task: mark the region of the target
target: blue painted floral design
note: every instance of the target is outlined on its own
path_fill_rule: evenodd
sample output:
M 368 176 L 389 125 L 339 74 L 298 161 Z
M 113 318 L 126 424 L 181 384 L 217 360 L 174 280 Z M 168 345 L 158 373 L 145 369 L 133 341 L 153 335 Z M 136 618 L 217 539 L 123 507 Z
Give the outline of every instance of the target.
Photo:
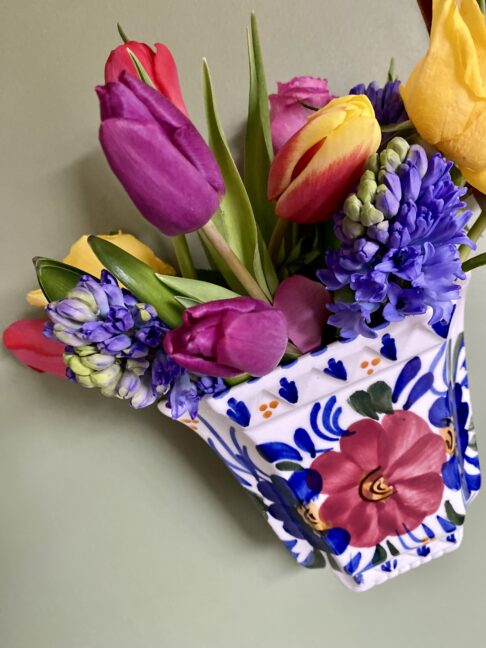
M 298 401 L 298 390 L 295 381 L 290 381 L 285 377 L 280 379 L 280 384 L 279 395 L 290 403 L 295 405 Z
M 335 378 L 343 381 L 347 380 L 347 373 L 343 363 L 341 360 L 336 361 L 333 357 L 328 360 L 328 366 L 324 369 L 324 373 L 325 373 Z
M 238 401 L 234 398 L 230 398 L 228 401 L 228 405 L 227 416 L 241 426 L 246 427 L 250 424 L 251 416 L 249 409 L 243 401 Z

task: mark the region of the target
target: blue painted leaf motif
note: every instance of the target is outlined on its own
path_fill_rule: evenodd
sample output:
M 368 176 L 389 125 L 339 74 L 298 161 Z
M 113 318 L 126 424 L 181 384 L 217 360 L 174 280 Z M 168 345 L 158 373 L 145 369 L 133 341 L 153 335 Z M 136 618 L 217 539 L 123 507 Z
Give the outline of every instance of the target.
M 228 405 L 227 416 L 238 424 L 243 427 L 247 427 L 249 424 L 251 419 L 251 415 L 246 405 L 243 401 L 238 401 L 234 398 L 230 398 L 227 403 Z
M 306 430 L 302 428 L 298 428 L 294 434 L 294 441 L 298 448 L 309 454 L 313 459 L 316 455 L 316 451 L 315 446 L 310 436 Z
M 336 361 L 333 357 L 328 360 L 328 367 L 324 369 L 324 373 L 325 373 L 335 378 L 343 381 L 347 380 L 347 373 L 343 363 L 341 360 Z
M 355 584 L 361 585 L 364 581 L 364 577 L 362 573 L 360 573 L 353 576 L 353 580 L 357 583 Z
M 381 565 L 381 570 L 388 573 L 393 571 L 397 567 L 398 563 L 397 559 L 392 560 L 394 561 L 388 561 Z
M 386 358 L 393 361 L 397 361 L 397 351 L 395 339 L 388 333 L 382 337 L 382 345 L 380 349 L 380 354 Z
M 441 338 L 446 339 L 448 335 L 450 326 L 454 313 L 456 306 L 454 306 L 450 317 L 448 320 L 442 320 L 432 325 L 432 328 Z
M 456 530 L 456 525 L 441 516 L 437 515 L 437 519 L 439 523 L 443 529 L 446 533 L 450 533 Z
M 326 533 L 325 538 L 326 544 L 328 545 L 331 552 L 336 555 L 341 555 L 347 548 L 349 544 L 350 540 L 350 533 L 346 530 L 341 528 L 335 527 L 337 528 L 332 528 Z
M 295 381 L 290 381 L 285 377 L 280 379 L 280 384 L 279 395 L 290 403 L 295 404 L 298 402 L 298 391 Z
M 446 537 L 446 539 L 447 541 L 455 544 L 457 541 L 457 540 L 454 534 L 451 534 Z
M 306 469 L 295 472 L 287 482 L 298 500 L 304 504 L 307 504 L 319 494 L 322 488 L 322 478 L 319 472 L 312 469 Z
M 467 486 L 471 492 L 477 491 L 480 489 L 481 485 L 481 475 L 479 474 L 472 475 L 466 472 L 465 477 Z
M 423 557 L 425 557 L 430 554 L 430 549 L 427 545 L 419 547 L 416 550 L 417 555 Z
M 459 466 L 459 463 L 456 456 L 452 456 L 448 461 L 443 464 L 442 469 L 442 475 L 444 483 L 447 487 L 453 490 L 459 490 L 461 487 L 461 478 Z
M 402 369 L 397 379 L 391 400 L 396 403 L 404 389 L 409 383 L 419 373 L 421 366 L 421 362 L 420 358 L 416 356 L 407 362 Z
M 274 462 L 282 460 L 298 461 L 303 459 L 301 455 L 295 448 L 285 443 L 279 442 L 269 442 L 263 444 L 257 445 L 256 448 L 260 455 L 266 460 L 273 463 Z
M 431 407 L 429 411 L 429 419 L 430 423 L 436 427 L 441 428 L 447 427 L 449 424 L 452 416 L 450 410 L 449 401 L 447 397 L 438 397 L 434 402 Z
M 362 555 L 360 551 L 356 555 L 351 558 L 351 559 L 344 568 L 344 569 L 348 574 L 352 574 L 358 569 L 361 559 Z
M 426 524 L 422 523 L 422 527 L 425 533 L 429 539 L 433 539 L 435 536 L 434 531 L 429 527 Z
M 415 402 L 420 399 L 423 395 L 429 391 L 432 386 L 434 381 L 434 377 L 433 373 L 429 372 L 419 378 L 419 379 L 413 387 L 404 405 L 404 409 L 406 410 L 410 409 Z

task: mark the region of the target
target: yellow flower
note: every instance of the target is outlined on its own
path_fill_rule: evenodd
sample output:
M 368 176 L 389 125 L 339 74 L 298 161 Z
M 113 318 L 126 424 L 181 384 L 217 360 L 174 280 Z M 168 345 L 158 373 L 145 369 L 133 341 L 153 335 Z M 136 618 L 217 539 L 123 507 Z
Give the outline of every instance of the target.
M 149 247 L 132 235 L 119 231 L 117 234 L 99 235 L 98 236 L 110 242 L 124 250 L 153 268 L 155 272 L 162 274 L 175 275 L 175 271 L 170 265 L 159 259 Z M 87 241 L 88 237 L 84 235 L 77 241 L 72 246 L 67 256 L 62 260 L 66 263 L 82 270 L 96 277 L 100 276 L 103 266 L 91 249 Z M 47 301 L 41 290 L 31 290 L 27 295 L 27 300 L 32 306 L 43 307 L 47 305 Z
M 422 138 L 434 146 L 458 165 L 467 181 L 482 192 L 486 192 L 486 23 L 476 0 L 462 0 L 459 7 L 456 0 L 433 0 L 433 16 L 429 50 L 426 55 L 418 64 L 401 90 L 403 100 L 408 114 Z

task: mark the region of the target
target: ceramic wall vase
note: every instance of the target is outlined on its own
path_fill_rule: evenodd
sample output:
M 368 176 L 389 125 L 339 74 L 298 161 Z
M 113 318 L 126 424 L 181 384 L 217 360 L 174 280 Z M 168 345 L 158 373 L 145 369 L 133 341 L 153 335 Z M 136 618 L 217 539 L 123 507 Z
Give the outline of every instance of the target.
M 471 414 L 463 330 L 465 289 L 449 325 L 428 326 L 429 316 L 415 316 L 382 329 L 374 341 L 362 338 L 346 343 L 337 342 L 277 369 L 264 377 L 233 387 L 221 395 L 203 398 L 197 420 L 184 418 L 180 421 L 198 433 L 215 451 L 264 512 L 271 527 L 300 565 L 313 568 L 328 565 L 347 587 L 361 592 L 457 548 L 462 540 L 466 508 L 480 487 L 480 471 Z

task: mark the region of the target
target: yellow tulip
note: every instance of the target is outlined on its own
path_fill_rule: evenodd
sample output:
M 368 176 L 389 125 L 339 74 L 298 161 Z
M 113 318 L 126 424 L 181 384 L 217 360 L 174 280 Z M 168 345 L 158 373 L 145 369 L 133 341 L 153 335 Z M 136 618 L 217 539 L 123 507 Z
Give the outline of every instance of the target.
M 476 0 L 462 0 L 459 7 L 456 0 L 433 0 L 433 15 L 429 50 L 413 71 L 408 80 L 401 88 L 402 97 L 408 114 L 423 139 L 433 145 L 458 165 L 467 181 L 481 191 L 486 193 L 486 23 Z
M 97 236 L 110 242 L 134 256 L 148 265 L 157 273 L 171 275 L 176 275 L 175 271 L 170 265 L 159 259 L 149 247 L 132 235 L 120 231 L 116 234 L 102 235 Z M 84 235 L 72 245 L 68 255 L 63 260 L 65 263 L 80 269 L 89 274 L 99 277 L 103 269 L 102 265 L 87 242 L 88 236 Z M 41 289 L 30 291 L 27 295 L 27 300 L 32 306 L 43 307 L 47 305 L 47 301 Z

